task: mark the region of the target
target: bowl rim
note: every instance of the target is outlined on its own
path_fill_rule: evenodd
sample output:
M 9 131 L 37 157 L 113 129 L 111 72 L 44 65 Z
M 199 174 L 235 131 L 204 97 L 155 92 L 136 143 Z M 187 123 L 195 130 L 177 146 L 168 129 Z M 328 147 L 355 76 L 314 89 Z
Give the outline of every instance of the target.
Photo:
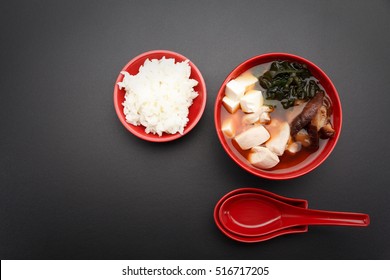
M 304 175 L 312 171 L 322 164 L 330 155 L 334 149 L 340 137 L 342 126 L 342 109 L 339 95 L 332 81 L 321 68 L 312 62 L 300 56 L 288 53 L 280 52 L 273 52 L 256 55 L 244 61 L 234 68 L 227 76 L 222 83 L 217 94 L 214 107 L 214 122 L 217 135 L 220 142 L 223 148 L 230 158 L 243 169 L 256 176 L 267 179 L 278 180 L 284 180 L 296 178 Z M 320 153 L 321 157 L 318 156 L 309 163 L 301 168 L 283 173 L 274 173 L 259 169 L 254 169 L 249 167 L 249 164 L 244 162 L 237 157 L 234 152 L 230 149 L 225 141 L 223 133 L 218 122 L 219 111 L 222 104 L 222 99 L 225 89 L 226 83 L 235 78 L 250 68 L 251 68 L 262 63 L 254 64 L 259 60 L 270 62 L 278 59 L 282 59 L 299 61 L 306 64 L 310 69 L 314 69 L 323 78 L 334 93 L 331 98 L 337 102 L 332 102 L 333 106 L 337 106 L 339 113 L 338 119 L 339 125 L 335 136 L 333 137 L 332 144 L 327 150 L 325 154 Z M 253 66 L 245 67 L 248 65 L 252 65 Z M 245 68 L 244 71 L 240 69 Z
M 173 51 L 161 49 L 157 49 L 144 52 L 134 57 L 120 70 L 115 82 L 114 87 L 113 101 L 116 114 L 123 126 L 134 135 L 141 139 L 152 142 L 168 142 L 182 137 L 190 132 L 197 124 L 200 120 L 206 107 L 207 95 L 206 83 L 199 69 L 190 59 L 179 53 Z M 178 132 L 174 134 L 163 133 L 163 137 L 161 137 L 156 134 L 151 133 L 147 134 L 144 130 L 141 132 L 135 129 L 136 126 L 126 122 L 123 110 L 123 106 L 118 101 L 118 96 L 122 90 L 120 90 L 117 84 L 119 82 L 123 79 L 122 71 L 126 71 L 130 66 L 141 59 L 145 60 L 152 55 L 161 55 L 161 59 L 164 55 L 167 58 L 174 58 L 176 63 L 177 58 L 180 62 L 187 60 L 191 68 L 191 77 L 195 72 L 199 79 L 197 79 L 199 88 L 198 93 L 202 91 L 202 101 L 196 114 L 191 123 L 186 125 L 182 135 Z

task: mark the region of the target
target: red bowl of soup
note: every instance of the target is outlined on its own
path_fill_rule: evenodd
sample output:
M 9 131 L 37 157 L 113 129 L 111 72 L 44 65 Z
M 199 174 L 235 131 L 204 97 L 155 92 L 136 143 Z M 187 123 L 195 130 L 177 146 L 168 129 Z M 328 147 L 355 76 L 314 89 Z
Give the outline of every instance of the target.
M 167 50 L 152 50 L 141 54 L 129 61 L 123 68 L 119 74 L 115 82 L 113 100 L 116 113 L 123 126 L 130 132 L 141 139 L 152 142 L 168 142 L 182 137 L 190 132 L 200 120 L 204 111 L 207 99 L 206 84 L 200 71 L 193 62 L 181 54 Z M 139 94 L 137 102 L 141 105 L 140 99 L 143 98 L 142 106 L 132 107 L 134 113 L 143 118 L 138 125 L 130 122 L 126 114 L 124 109 L 127 92 L 126 88 L 121 87 L 120 84 L 125 78 L 123 73 L 126 72 L 131 76 L 135 76 L 140 74 L 142 68 L 144 69 L 142 79 L 138 79 L 139 84 L 135 83 L 134 87 L 139 90 L 134 90 L 133 94 Z M 168 117 L 163 118 L 159 112 L 164 111 L 165 115 L 172 113 L 169 118 L 175 118 L 176 114 L 187 121 L 184 125 L 184 130 L 175 132 L 160 129 L 161 136 L 155 131 L 146 131 L 146 125 L 153 128 L 150 121 L 152 117 L 156 119 L 154 126 L 155 128 L 160 122 L 165 122 L 164 129 L 169 121 Z M 182 100 L 183 96 L 177 96 L 184 91 L 179 86 L 183 83 L 188 83 L 188 78 L 197 82 L 192 88 L 198 95 L 192 99 L 191 103 L 188 107 L 175 100 Z M 181 75 L 183 71 L 188 71 L 185 80 Z M 149 116 L 142 116 L 141 111 L 149 113 Z M 171 66 L 167 60 L 173 60 L 175 65 Z M 188 67 L 178 66 L 176 65 L 186 63 Z M 151 98 L 144 97 L 148 91 Z M 183 110 L 188 111 L 187 115 L 183 116 Z M 149 83 L 153 86 L 153 91 L 148 87 Z M 180 107 L 177 113 L 174 111 L 175 107 Z M 157 82 L 164 86 L 156 87 Z M 150 108 L 157 112 L 148 112 Z M 173 84 L 173 88 L 167 85 Z M 156 77 L 154 81 L 151 77 Z M 179 75 L 173 75 L 179 72 Z
M 216 100 L 214 112 L 215 125 L 217 134 L 222 146 L 232 160 L 248 172 L 260 177 L 279 180 L 296 178 L 313 170 L 326 160 L 333 150 L 339 138 L 342 126 L 342 109 L 338 93 L 330 78 L 317 66 L 312 62 L 306 59 L 295 55 L 284 53 L 269 53 L 253 57 L 240 64 L 229 74 L 220 87 Z

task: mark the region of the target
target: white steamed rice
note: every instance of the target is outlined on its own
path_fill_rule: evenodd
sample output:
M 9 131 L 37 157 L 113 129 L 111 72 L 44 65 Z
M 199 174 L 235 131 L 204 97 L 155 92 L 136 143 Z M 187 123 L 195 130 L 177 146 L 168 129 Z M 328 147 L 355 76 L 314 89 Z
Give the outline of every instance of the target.
M 160 60 L 156 59 L 146 59 L 143 66 L 141 66 L 137 75 L 131 75 L 125 71 L 120 72 L 124 75 L 123 81 L 118 83 L 120 89 L 124 88 L 126 92 L 125 97 L 125 101 L 122 103 L 127 122 L 136 126 L 143 125 L 146 133 L 152 133 L 161 136 L 163 132 L 170 134 L 178 133 L 183 134 L 184 129 L 188 122 L 189 108 L 198 94 L 193 88 L 199 83 L 195 79 L 190 79 L 191 69 L 187 60 L 182 62 L 175 63 L 174 59 L 164 57 Z

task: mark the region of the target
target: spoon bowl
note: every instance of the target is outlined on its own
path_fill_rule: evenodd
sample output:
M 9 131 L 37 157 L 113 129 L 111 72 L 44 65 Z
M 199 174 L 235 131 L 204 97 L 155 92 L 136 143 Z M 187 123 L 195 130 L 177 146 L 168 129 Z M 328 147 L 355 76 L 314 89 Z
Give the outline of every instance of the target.
M 218 217 L 221 223 L 227 230 L 239 236 L 252 237 L 268 235 L 278 231 L 305 225 L 330 225 L 347 226 L 364 227 L 369 225 L 369 218 L 368 214 L 316 210 L 301 208 L 259 193 L 242 193 L 228 197 L 219 207 Z
M 256 188 L 240 188 L 232 191 L 223 196 L 217 203 L 214 209 L 214 219 L 216 224 L 220 231 L 230 238 L 236 241 L 248 243 L 252 243 L 265 241 L 276 237 L 288 234 L 299 233 L 303 233 L 308 231 L 308 225 L 299 226 L 283 229 L 267 234 L 259 236 L 242 236 L 234 233 L 225 228 L 221 222 L 219 218 L 219 211 L 221 206 L 225 201 L 227 199 L 232 196 L 243 193 L 246 194 L 251 193 L 256 194 L 260 194 L 271 197 L 278 200 L 291 205 L 305 209 L 308 208 L 308 204 L 307 200 L 284 197 L 271 192 Z

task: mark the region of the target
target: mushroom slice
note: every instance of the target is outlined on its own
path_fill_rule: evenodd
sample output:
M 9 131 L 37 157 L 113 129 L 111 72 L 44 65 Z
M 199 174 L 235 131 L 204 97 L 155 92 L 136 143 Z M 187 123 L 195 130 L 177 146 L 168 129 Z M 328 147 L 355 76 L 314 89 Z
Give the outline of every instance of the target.
M 311 121 L 311 125 L 315 126 L 318 132 L 323 126 L 325 126 L 328 122 L 328 116 L 326 107 L 323 104 L 318 110 L 316 114 Z
M 295 141 L 300 142 L 303 147 L 307 147 L 310 146 L 310 138 L 307 131 L 305 129 L 301 129 L 295 136 Z
M 317 151 L 319 148 L 319 135 L 316 127 L 315 126 L 310 124 L 306 129 L 309 136 L 310 141 L 310 145 L 307 148 L 311 150 L 312 151 Z
M 322 139 L 327 139 L 333 137 L 335 133 L 335 131 L 330 122 L 327 123 L 327 124 L 322 127 L 319 131 L 319 137 Z
M 307 126 L 311 121 L 314 117 L 319 109 L 322 105 L 325 94 L 323 91 L 318 91 L 314 97 L 306 104 L 302 111 L 299 115 L 295 117 L 291 123 L 291 135 L 294 136 L 303 128 Z

